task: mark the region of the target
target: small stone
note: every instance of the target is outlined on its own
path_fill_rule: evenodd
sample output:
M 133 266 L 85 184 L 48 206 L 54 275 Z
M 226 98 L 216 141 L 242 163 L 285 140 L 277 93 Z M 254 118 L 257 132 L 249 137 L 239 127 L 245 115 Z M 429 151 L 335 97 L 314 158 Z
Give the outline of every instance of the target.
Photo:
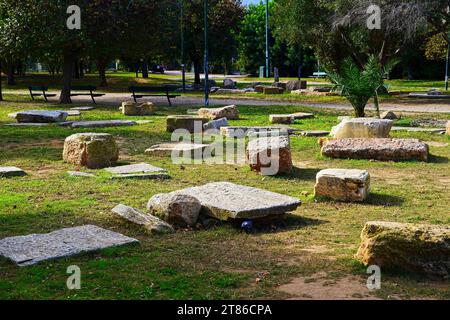
M 202 206 L 202 213 L 220 220 L 249 219 L 254 219 L 283 214 L 296 210 L 301 203 L 298 199 L 277 193 L 251 187 L 239 185 L 227 182 L 210 183 L 199 187 L 188 188 L 176 192 L 189 195 L 198 199 Z
M 198 115 L 203 118 L 207 118 L 211 120 L 215 120 L 223 118 L 227 118 L 227 120 L 238 120 L 239 118 L 239 111 L 236 105 L 230 105 L 220 108 L 202 108 L 198 111 Z
M 369 194 L 370 188 L 370 176 L 368 172 L 364 170 L 348 169 L 327 169 L 319 172 L 316 177 L 315 194 L 316 197 L 323 197 L 338 201 L 347 202 L 363 202 Z
M 228 121 L 227 118 L 220 118 L 222 119 L 214 120 L 213 120 L 203 125 L 203 127 L 204 131 L 211 130 L 220 130 L 220 128 L 229 126 L 228 125 Z
M 139 164 L 134 164 L 121 166 L 106 168 L 105 170 L 113 174 L 130 174 L 149 173 L 155 173 L 166 172 L 166 170 L 161 168 L 156 167 L 147 163 L 137 163 Z
M 414 272 L 422 275 L 446 279 L 450 278 L 450 227 L 446 226 L 389 222 L 371 221 L 373 222 L 367 222 L 361 234 L 361 244 L 356 257 L 365 265 L 376 265 L 382 268 L 399 268 L 410 272 Z
M 0 167 L 0 178 L 5 178 L 21 176 L 25 176 L 26 174 L 26 172 L 19 168 L 15 167 Z
M 201 205 L 197 198 L 189 195 L 174 192 L 172 193 L 154 195 L 149 201 L 147 207 L 150 213 L 157 215 L 167 222 L 174 225 L 181 226 L 196 226 L 201 209 Z
M 95 109 L 95 107 L 89 106 L 83 106 L 81 107 L 76 107 L 70 108 L 70 110 L 83 111 L 90 111 Z
M 208 122 L 208 118 L 198 116 L 182 115 L 175 115 L 171 116 L 168 116 L 166 120 L 167 122 L 167 132 L 173 132 L 176 130 L 182 129 L 186 130 L 190 133 L 202 133 L 203 129 L 203 125 Z
M 450 135 L 450 121 L 448 121 L 446 127 L 446 134 L 449 135 Z
M 400 119 L 394 112 L 390 111 L 386 111 L 382 113 L 380 117 L 381 119 L 396 120 Z
M 288 81 L 286 85 L 286 90 L 289 92 L 296 90 L 308 89 L 307 88 L 307 81 L 293 80 L 289 81 Z
M 327 136 L 331 133 L 327 131 L 317 130 L 309 130 L 307 131 L 303 131 L 299 133 L 302 135 L 308 137 L 322 137 Z
M 0 256 L 3 256 L 11 260 L 19 266 L 28 266 L 36 264 L 43 261 L 68 257 L 87 252 L 97 251 L 107 248 L 139 243 L 139 241 L 135 239 L 127 237 L 119 233 L 114 232 L 92 225 L 87 225 L 78 227 L 62 229 L 46 234 L 35 234 L 5 238 L 0 241 Z
M 77 171 L 70 171 L 68 172 L 69 176 L 76 177 L 95 177 L 95 175 L 90 173 L 81 172 Z
M 226 89 L 236 89 L 236 82 L 231 79 L 224 79 L 223 84 L 223 88 Z
M 393 120 L 389 120 L 366 118 L 355 118 L 351 119 L 344 119 L 340 124 L 332 128 L 331 134 L 334 138 L 338 139 L 351 138 L 385 138 L 389 137 L 389 134 L 393 124 Z
M 96 169 L 108 167 L 116 163 L 119 157 L 119 149 L 112 135 L 104 133 L 80 133 L 69 136 L 65 141 L 63 155 L 64 161 L 75 165 L 84 166 L 92 169 Z
M 322 140 L 322 155 L 333 158 L 356 159 L 369 159 L 385 161 L 400 161 L 411 160 L 428 161 L 428 156 L 429 148 L 427 144 L 417 139 L 393 139 L 373 138 L 371 139 L 349 139 L 327 140 Z
M 171 143 L 164 143 L 155 145 L 146 150 L 145 153 L 149 155 L 156 156 L 170 156 L 174 155 L 177 157 L 199 158 L 195 155 L 199 155 L 201 159 L 204 151 L 209 145 L 203 144 L 186 143 L 178 142 L 173 142 Z
M 247 160 L 252 170 L 259 172 L 264 175 L 274 175 L 286 173 L 290 173 L 293 167 L 292 163 L 292 159 L 289 136 L 278 136 L 276 137 L 268 137 L 253 139 L 250 140 L 247 149 Z
M 269 121 L 273 124 L 290 124 L 294 123 L 294 119 L 293 115 L 283 115 L 277 114 L 279 115 L 270 115 L 269 117 Z
M 31 110 L 29 111 L 17 112 L 16 118 L 19 123 L 52 123 L 61 122 L 65 121 L 68 115 L 65 111 L 58 111 L 36 110 Z
M 112 209 L 113 213 L 124 219 L 133 223 L 141 226 L 145 228 L 145 230 L 152 234 L 167 234 L 175 232 L 174 228 L 169 224 L 158 218 L 152 215 L 148 214 L 144 214 L 137 210 L 131 207 L 121 204 Z

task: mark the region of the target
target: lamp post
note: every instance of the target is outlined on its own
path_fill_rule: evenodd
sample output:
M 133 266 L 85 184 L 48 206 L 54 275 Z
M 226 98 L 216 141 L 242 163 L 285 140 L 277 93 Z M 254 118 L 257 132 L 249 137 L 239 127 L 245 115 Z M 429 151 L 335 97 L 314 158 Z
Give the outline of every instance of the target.
M 450 43 L 448 46 L 448 49 L 446 61 L 446 67 L 445 84 L 445 90 L 448 91 L 449 85 L 449 69 L 450 51 Z
M 265 55 L 266 65 L 266 78 L 269 78 L 270 76 L 270 72 L 269 68 L 270 66 L 269 47 L 269 0 L 266 0 L 266 51 Z
M 208 10 L 209 12 L 208 4 L 208 0 L 204 0 L 204 44 L 205 48 L 204 57 L 204 75 L 205 75 L 204 79 L 205 85 L 204 84 L 205 92 L 205 107 L 209 107 L 209 62 L 208 41 Z

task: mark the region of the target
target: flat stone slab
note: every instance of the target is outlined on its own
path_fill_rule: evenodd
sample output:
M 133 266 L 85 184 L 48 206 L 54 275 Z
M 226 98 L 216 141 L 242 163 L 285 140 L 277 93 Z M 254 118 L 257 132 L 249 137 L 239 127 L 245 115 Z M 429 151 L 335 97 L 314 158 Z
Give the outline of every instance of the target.
M 98 128 L 108 127 L 129 126 L 133 126 L 138 124 L 134 121 L 124 120 L 104 120 L 102 121 L 80 121 L 68 123 L 68 126 L 74 129 L 77 128 Z
M 373 138 L 369 139 L 341 139 L 325 141 L 322 146 L 322 155 L 334 158 L 355 159 L 369 159 L 385 161 L 397 161 L 412 160 L 427 161 L 428 159 L 429 148 L 427 144 L 417 139 L 400 139 L 378 138 Z
M 68 257 L 76 255 L 81 253 L 95 251 L 111 247 L 115 247 L 139 242 L 138 240 L 124 236 L 124 235 L 91 225 L 85 225 L 78 227 L 61 229 L 47 234 L 34 234 L 7 238 L 0 240 L 0 255 L 5 257 L 11 260 L 19 266 L 29 266 L 43 261 Z
M 81 172 L 77 171 L 69 171 L 67 172 L 69 176 L 76 177 L 95 177 L 95 175 L 90 173 Z
M 300 135 L 308 137 L 322 137 L 327 136 L 331 133 L 329 131 L 315 130 L 307 130 L 309 131 L 304 131 L 300 132 Z
M 197 153 L 203 155 L 204 150 L 209 146 L 205 144 L 184 143 L 178 142 L 172 142 L 168 143 L 163 143 L 152 146 L 145 151 L 146 154 L 156 156 L 171 156 L 174 151 L 177 155 L 179 154 L 192 157 Z
M 65 111 L 68 115 L 69 116 L 81 116 L 81 112 L 78 110 L 68 110 L 66 111 Z
M 61 122 L 65 121 L 68 115 L 66 112 L 62 111 L 35 110 L 30 110 L 28 111 L 24 111 L 16 113 L 16 118 L 17 122 L 22 123 L 50 123 Z
M 293 120 L 296 120 L 309 119 L 314 118 L 314 114 L 310 113 L 306 113 L 298 112 L 299 113 L 294 113 L 290 115 L 295 119 Z
M 15 167 L 0 167 L 0 178 L 2 177 L 6 177 L 25 176 L 26 174 L 26 172 L 19 168 Z
M 412 127 L 394 127 L 390 130 L 393 131 L 398 131 L 417 132 L 421 132 L 434 133 L 441 134 L 445 133 L 446 129 L 444 128 L 430 128 Z
M 50 123 L 10 123 L 8 124 L 4 124 L 4 126 L 15 127 L 43 127 L 51 125 Z
M 417 127 L 436 128 L 445 128 L 449 120 L 445 120 L 427 119 L 416 119 L 418 120 L 413 120 L 410 125 L 413 127 Z
M 219 132 L 226 137 L 235 138 L 244 138 L 244 137 L 256 134 L 258 136 L 264 134 L 270 135 L 273 133 L 277 134 L 278 133 L 282 135 L 287 135 L 292 134 L 299 130 L 291 127 L 277 126 L 231 126 L 227 127 L 222 127 Z
M 288 212 L 295 211 L 301 204 L 300 200 L 292 197 L 264 190 L 246 186 L 239 185 L 227 182 L 210 183 L 199 187 L 188 188 L 176 192 L 179 193 L 190 195 L 198 199 L 202 205 L 202 211 L 203 213 L 221 220 L 239 219 L 243 219 L 247 218 L 252 219 L 261 218 L 266 216 L 283 214 Z
M 95 109 L 95 107 L 89 106 L 83 106 L 81 107 L 76 107 L 70 108 L 70 110 L 81 111 L 90 111 Z
M 166 172 L 166 170 L 161 168 L 156 167 L 147 163 L 137 163 L 139 164 L 134 164 L 121 166 L 106 168 L 105 170 L 113 174 L 118 174 L 122 175 L 131 174 L 155 173 Z
M 411 93 L 410 92 L 409 97 L 416 98 L 420 98 L 437 99 L 450 99 L 450 95 L 444 94 L 437 94 L 419 93 Z
M 161 180 L 165 179 L 169 179 L 171 178 L 169 174 L 165 173 L 153 173 L 151 174 L 121 174 L 112 176 L 111 179 L 116 180 L 132 179 L 141 180 L 156 180 L 161 179 Z

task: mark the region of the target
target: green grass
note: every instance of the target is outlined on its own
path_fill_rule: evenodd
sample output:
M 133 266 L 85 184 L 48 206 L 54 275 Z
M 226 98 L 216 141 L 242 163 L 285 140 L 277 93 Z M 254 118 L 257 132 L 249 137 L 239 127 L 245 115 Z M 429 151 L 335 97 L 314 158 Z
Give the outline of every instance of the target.
M 93 224 L 139 239 L 141 243 L 136 246 L 114 249 L 43 263 L 32 267 L 18 268 L 4 259 L 0 260 L 0 299 L 223 299 L 286 298 L 276 288 L 299 276 L 309 277 L 322 270 L 334 278 L 358 275 L 363 287 L 367 278 L 365 270 L 354 258 L 359 242 L 359 235 L 365 222 L 371 220 L 450 224 L 448 212 L 450 175 L 450 137 L 423 133 L 393 133 L 397 137 L 413 137 L 441 143 L 441 147 L 431 146 L 431 162 L 386 162 L 355 160 L 335 160 L 321 157 L 316 138 L 293 137 L 292 142 L 293 156 L 296 169 L 290 176 L 262 177 L 245 166 L 233 165 L 173 165 L 170 159 L 146 156 L 143 151 L 153 144 L 170 140 L 170 134 L 165 132 L 165 115 L 175 113 L 184 114 L 187 108 L 159 108 L 156 115 L 141 118 L 151 120 L 150 124 L 128 127 L 93 129 L 88 131 L 112 133 L 119 142 L 121 149 L 121 163 L 144 161 L 167 169 L 173 178 L 166 181 L 113 181 L 102 171 L 84 170 L 98 174 L 97 178 L 88 179 L 67 177 L 66 171 L 77 169 L 62 161 L 63 140 L 69 135 L 80 131 L 54 126 L 35 128 L 10 128 L 1 125 L 11 121 L 6 114 L 26 109 L 62 109 L 69 106 L 34 103 L 15 97 L 13 102 L 0 102 L 0 165 L 15 165 L 26 170 L 29 176 L 0 180 L 0 238 L 31 233 L 45 233 L 64 227 Z M 258 232 L 250 235 L 241 232 L 235 224 L 223 224 L 211 230 L 182 230 L 168 236 L 148 236 L 140 228 L 114 217 L 110 212 L 116 204 L 123 203 L 144 211 L 147 201 L 155 194 L 216 181 L 227 181 L 261 188 L 300 198 L 304 203 L 293 215 L 258 227 Z M 313 201 L 313 192 L 316 173 L 323 168 L 367 168 L 372 176 L 372 194 L 365 204 L 349 204 Z M 406 274 L 383 272 L 383 289 L 375 294 L 382 297 L 449 299 L 448 282 L 438 284 Z M 231 125 L 268 125 L 268 114 L 313 110 L 296 106 L 262 107 L 239 106 L 243 120 L 231 121 Z M 297 122 L 294 126 L 303 129 L 330 129 L 342 113 L 324 110 L 316 113 L 316 118 Z M 77 264 L 82 270 L 82 291 L 68 291 L 65 285 L 67 278 L 66 267 Z M 83 113 L 83 119 L 138 119 L 123 116 L 114 108 L 100 107 L 96 110 Z M 268 274 L 261 282 L 254 281 L 263 272 Z M 325 252 L 314 250 L 319 246 L 326 248 Z M 403 125 L 411 118 L 403 118 Z

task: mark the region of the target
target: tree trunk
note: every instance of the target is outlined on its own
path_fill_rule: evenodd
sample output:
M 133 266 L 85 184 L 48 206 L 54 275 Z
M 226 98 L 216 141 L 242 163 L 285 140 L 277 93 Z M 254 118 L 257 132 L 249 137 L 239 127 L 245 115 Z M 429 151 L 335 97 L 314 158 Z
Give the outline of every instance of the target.
M 100 81 L 99 87 L 103 87 L 104 88 L 108 87 L 108 85 L 106 75 L 106 63 L 107 65 L 106 59 L 104 59 L 100 58 L 98 61 L 98 69 L 99 73 Z
M 80 77 L 84 77 L 85 72 L 84 71 L 84 63 L 81 59 L 79 62 L 79 71 Z
M 2 72 L 1 61 L 0 64 L 0 101 L 3 101 L 2 90 L 2 79 L 1 74 L 2 76 Z
M 198 59 L 194 59 L 193 63 L 194 65 L 195 81 L 193 82 L 197 85 L 199 85 L 201 84 L 200 73 L 200 63 Z
M 74 65 L 74 78 L 76 79 L 80 79 L 79 65 L 78 60 L 75 60 Z
M 63 71 L 63 87 L 61 91 L 59 102 L 59 103 L 63 104 L 64 103 L 68 104 L 72 103 L 70 93 L 71 95 L 71 86 L 72 82 L 73 70 L 75 59 L 73 55 L 69 53 L 64 54 Z
M 14 77 L 14 66 L 12 64 L 8 64 L 7 67 L 7 85 L 16 85 Z
M 143 78 L 148 79 L 149 77 L 148 63 L 145 61 L 143 62 L 142 63 L 142 72 Z

